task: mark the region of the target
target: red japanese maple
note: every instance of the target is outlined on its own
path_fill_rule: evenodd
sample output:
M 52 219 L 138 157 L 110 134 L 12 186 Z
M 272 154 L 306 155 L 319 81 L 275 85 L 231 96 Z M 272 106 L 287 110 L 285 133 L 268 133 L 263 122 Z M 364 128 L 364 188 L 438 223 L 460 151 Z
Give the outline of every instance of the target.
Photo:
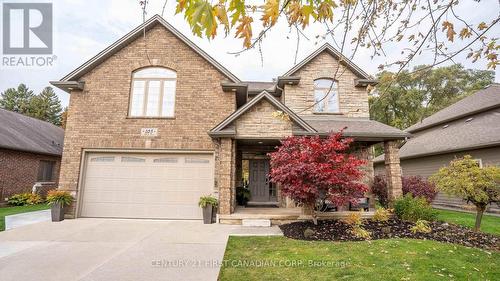
M 341 205 L 351 202 L 355 203 L 356 199 L 363 197 L 368 188 L 365 184 L 360 182 L 364 173 L 360 170 L 360 166 L 366 163 L 348 152 L 350 144 L 354 141 L 350 138 L 342 138 L 342 131 L 332 134 L 326 138 L 321 138 L 317 136 L 289 137 L 281 141 L 281 146 L 278 147 L 277 151 L 269 154 L 271 158 L 271 168 L 270 177 L 272 182 L 280 184 L 282 194 L 305 206 L 313 207 L 319 197 L 324 196 L 334 204 Z

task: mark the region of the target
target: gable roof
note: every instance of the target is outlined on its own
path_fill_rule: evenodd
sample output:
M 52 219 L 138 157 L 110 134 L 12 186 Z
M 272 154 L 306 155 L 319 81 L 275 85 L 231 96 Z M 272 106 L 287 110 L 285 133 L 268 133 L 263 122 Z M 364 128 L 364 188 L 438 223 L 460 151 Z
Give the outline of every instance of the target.
M 415 124 L 405 130 L 412 133 L 457 119 L 470 115 L 476 114 L 493 108 L 500 107 L 500 84 L 494 83 L 485 88 L 478 91 L 472 95 L 465 98 L 445 108 Z
M 335 58 L 345 64 L 345 65 L 349 69 L 360 78 L 370 80 L 370 76 L 359 67 L 350 60 L 343 55 L 336 49 L 328 43 L 327 42 L 308 56 L 285 73 L 283 76 L 291 76 L 304 66 L 320 54 L 325 51 L 327 52 Z
M 301 127 L 308 132 L 312 133 L 316 133 L 316 130 L 282 103 L 270 94 L 265 90 L 230 115 L 215 127 L 209 131 L 209 135 L 213 136 L 228 135 L 235 133 L 233 131 L 225 132 L 224 129 L 229 125 L 262 100 L 265 99 L 278 109 L 282 111 L 287 114 L 290 118 L 290 120 L 295 122 Z
M 3 109 L 0 109 L 0 118 L 1 122 L 0 131 L 0 148 L 36 153 L 59 156 L 62 155 L 64 135 L 64 131 L 63 129 L 52 124 L 41 120 Z
M 409 139 L 400 149 L 399 154 L 401 159 L 408 159 L 428 156 L 483 148 L 496 146 L 500 147 L 500 107 L 474 115 L 472 118 L 468 116 L 457 119 L 444 126 L 436 126 L 420 133 Z M 374 162 L 380 162 L 384 161 L 384 154 L 374 158 Z
M 157 24 L 161 24 L 163 26 L 183 42 L 193 49 L 197 53 L 209 62 L 218 70 L 229 78 L 232 82 L 239 82 L 240 80 L 233 74 L 184 35 L 176 29 L 160 16 L 157 14 L 146 21 L 118 40 L 89 60 L 59 80 L 62 81 L 75 81 L 82 77 L 85 74 L 134 40 L 143 35 L 143 30 L 149 30 Z

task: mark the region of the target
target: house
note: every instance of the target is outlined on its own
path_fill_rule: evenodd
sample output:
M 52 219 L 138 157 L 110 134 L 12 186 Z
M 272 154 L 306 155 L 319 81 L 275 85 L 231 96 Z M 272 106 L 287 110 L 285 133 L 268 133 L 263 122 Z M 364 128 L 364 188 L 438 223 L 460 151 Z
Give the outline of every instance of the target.
M 400 193 L 400 184 L 397 141 L 405 138 L 409 134 L 369 119 L 367 86 L 376 83 L 364 71 L 342 56 L 327 43 L 273 82 L 246 82 L 239 79 L 158 15 L 145 22 L 75 70 L 52 84 L 70 93 L 69 115 L 67 123 L 61 174 L 59 184 L 60 188 L 72 192 L 76 200 L 68 212 L 69 217 L 95 217 L 201 219 L 201 211 L 197 205 L 200 195 L 214 194 L 219 200 L 219 215 L 231 215 L 236 211 L 235 188 L 248 181 L 251 189 L 252 203 L 285 207 L 293 205 L 280 195 L 280 188 L 268 182 L 269 160 L 266 153 L 273 151 L 283 137 L 293 135 L 324 135 L 347 127 L 344 135 L 356 138 L 356 152 L 367 160 L 371 159 L 371 145 L 384 142 L 393 159 L 388 162 L 389 174 L 393 176 L 394 195 Z M 314 107 L 315 99 L 319 99 L 328 92 L 332 74 L 339 62 L 342 57 L 339 80 L 334 83 L 332 94 Z M 366 180 L 370 181 L 373 176 L 373 166 L 368 160 Z M 278 112 L 287 118 L 274 117 Z
M 39 185 L 38 191 L 44 194 L 48 189 L 52 189 L 57 187 L 61 157 L 63 148 L 64 130 L 50 123 L 14 112 L 3 109 L 0 110 L 0 203 L 4 203 L 11 195 L 19 193 L 30 192 L 35 184 Z
M 420 122 L 405 130 L 413 135 L 400 149 L 401 167 L 403 176 L 421 176 L 426 178 L 435 173 L 442 167 L 448 165 L 450 161 L 468 154 L 477 160 L 479 166 L 494 165 L 500 165 L 500 84 L 493 84 L 424 119 Z M 432 204 L 451 207 L 462 207 L 465 203 L 460 199 L 440 193 Z M 384 156 L 382 155 L 374 159 L 376 173 L 384 173 Z M 491 206 L 489 211 L 498 210 L 495 206 Z

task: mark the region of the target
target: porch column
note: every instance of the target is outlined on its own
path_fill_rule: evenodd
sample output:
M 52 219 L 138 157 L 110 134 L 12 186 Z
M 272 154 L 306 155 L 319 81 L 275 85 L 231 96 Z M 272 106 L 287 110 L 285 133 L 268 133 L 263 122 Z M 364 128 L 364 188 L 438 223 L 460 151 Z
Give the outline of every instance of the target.
M 366 144 L 359 149 L 358 156 L 366 161 L 366 164 L 361 167 L 364 173 L 363 181 L 370 189 L 365 195 L 369 200 L 369 209 L 375 209 L 375 198 L 371 189 L 373 184 L 374 174 L 373 157 L 374 159 L 373 147 Z
M 384 141 L 385 164 L 386 178 L 387 182 L 388 194 L 388 198 L 391 203 L 396 199 L 402 196 L 402 188 L 401 173 L 399 153 L 399 145 L 397 141 Z
M 235 150 L 234 141 L 229 138 L 222 138 L 220 141 L 219 151 L 218 152 L 218 178 L 217 180 L 219 192 L 219 214 L 229 214 L 234 211 L 235 195 L 235 180 L 234 182 L 235 174 Z

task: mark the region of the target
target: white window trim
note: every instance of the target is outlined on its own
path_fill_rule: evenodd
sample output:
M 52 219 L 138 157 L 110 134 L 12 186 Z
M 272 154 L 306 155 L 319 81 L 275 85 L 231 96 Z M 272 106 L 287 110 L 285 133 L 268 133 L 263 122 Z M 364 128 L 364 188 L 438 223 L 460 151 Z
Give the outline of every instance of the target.
M 341 114 L 340 106 L 339 91 L 339 86 L 338 81 L 335 80 L 330 78 L 318 78 L 313 81 L 313 96 L 314 102 L 313 111 L 314 113 L 323 114 Z M 336 111 L 329 111 L 328 109 L 329 97 L 327 97 L 332 91 L 336 90 L 336 99 L 338 106 L 338 110 Z M 322 97 L 323 109 L 322 111 L 318 111 L 316 105 L 316 90 L 323 90 L 328 93 L 326 94 L 327 95 Z M 319 80 L 328 80 L 331 82 L 335 83 L 335 87 L 331 87 L 331 91 L 329 93 L 330 87 L 316 87 L 315 82 Z
M 171 118 L 175 117 L 175 107 L 177 84 L 177 78 L 170 78 L 146 77 L 134 78 L 135 71 L 134 73 L 133 71 L 132 76 L 129 99 L 129 103 L 128 118 L 152 118 L 156 119 L 161 118 Z M 147 116 L 147 109 L 149 89 L 149 83 L 153 81 L 160 81 L 159 90 L 159 103 L 157 115 L 151 116 Z M 142 107 L 142 115 L 132 115 L 134 81 L 144 81 L 144 93 Z M 173 102 L 172 114 L 164 116 L 162 115 L 163 109 L 164 87 L 164 81 L 174 81 L 175 83 Z M 144 68 L 136 71 L 144 70 L 148 68 Z M 167 69 L 174 72 L 174 70 Z
M 478 158 L 474 159 L 473 160 L 477 162 L 479 166 L 479 168 L 483 168 L 483 166 L 482 159 Z

